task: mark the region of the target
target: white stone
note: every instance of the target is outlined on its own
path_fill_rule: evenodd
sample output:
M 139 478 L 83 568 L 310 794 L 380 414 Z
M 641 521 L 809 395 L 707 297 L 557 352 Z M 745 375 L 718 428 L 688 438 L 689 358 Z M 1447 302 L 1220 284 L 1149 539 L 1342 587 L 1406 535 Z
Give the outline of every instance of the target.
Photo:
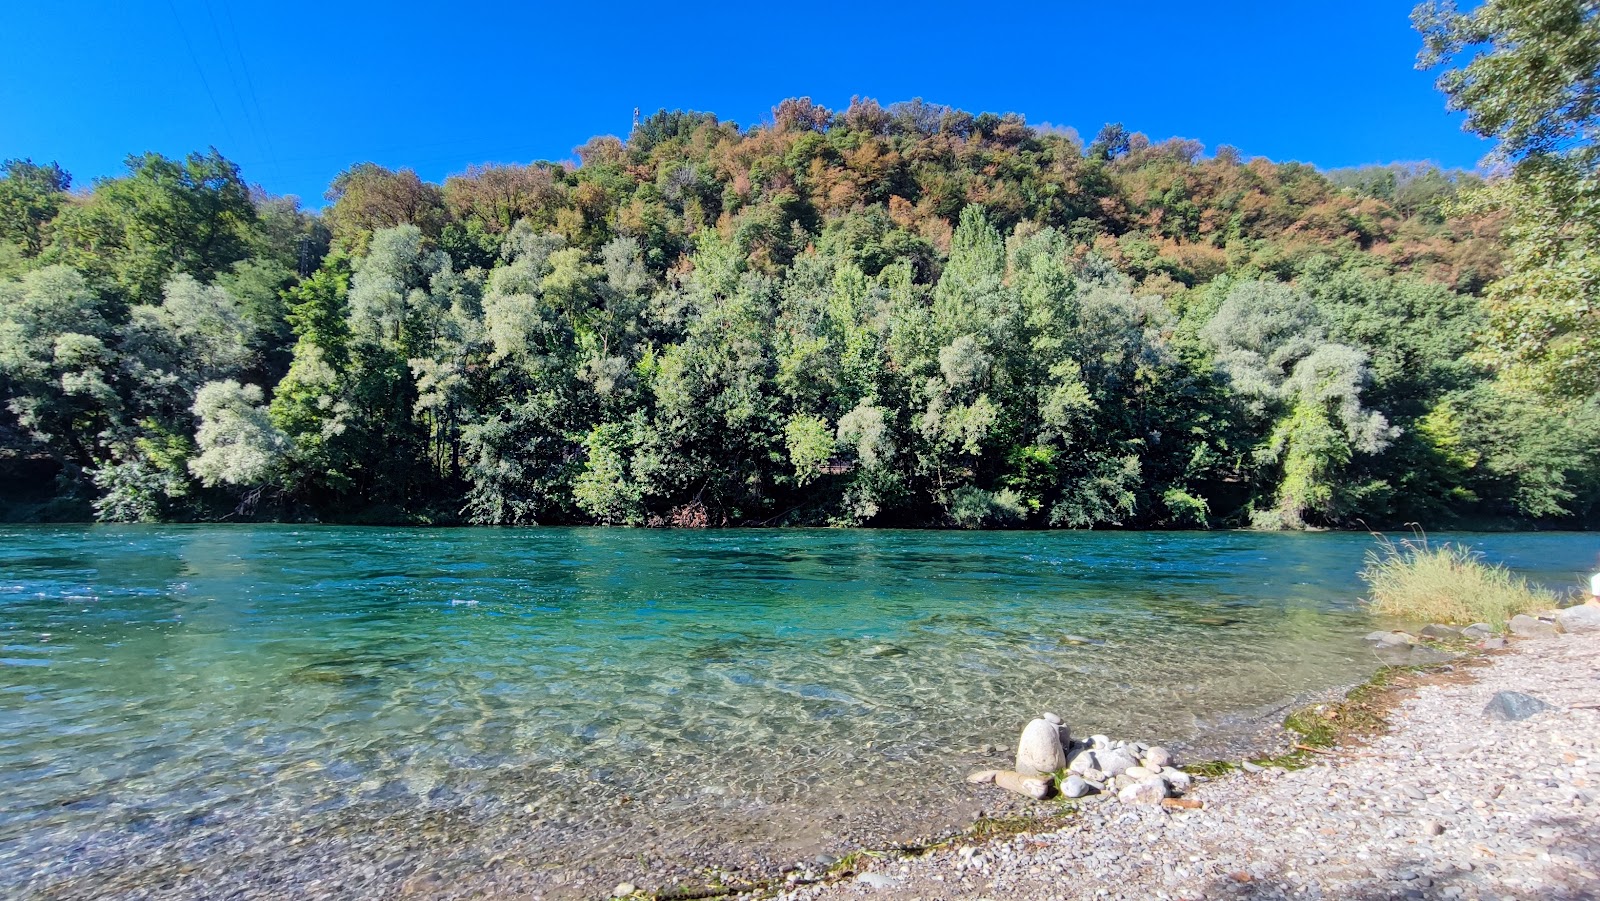
M 1180 769 L 1168 768 L 1162 771 L 1159 777 L 1165 781 L 1172 793 L 1177 794 L 1186 793 L 1191 787 L 1193 778 Z
M 1080 798 L 1089 794 L 1092 789 L 1086 780 L 1076 775 L 1071 775 L 1061 788 L 1062 795 L 1068 798 Z
M 1065 768 L 1067 764 L 1058 729 L 1054 725 L 1043 719 L 1034 719 L 1025 727 L 1018 745 L 1015 771 L 1028 776 L 1051 773 Z
M 1137 765 L 1137 760 L 1130 754 L 1124 750 L 1118 749 L 1101 754 L 1097 754 L 1098 768 L 1110 778 L 1122 774 L 1131 768 Z
M 1118 798 L 1122 803 L 1149 805 L 1158 804 L 1166 797 L 1166 785 L 1158 779 L 1136 782 L 1121 789 L 1118 793 Z

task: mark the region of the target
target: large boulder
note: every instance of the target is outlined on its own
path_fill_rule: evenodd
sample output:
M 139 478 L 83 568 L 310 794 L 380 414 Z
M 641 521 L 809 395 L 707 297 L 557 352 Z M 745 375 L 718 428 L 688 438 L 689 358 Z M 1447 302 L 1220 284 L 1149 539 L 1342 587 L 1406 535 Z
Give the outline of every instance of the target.
M 1040 717 L 1030 721 L 1023 731 L 1017 750 L 1015 771 L 1026 776 L 1033 776 L 1057 772 L 1068 765 L 1057 726 Z
M 1553 637 L 1558 633 L 1555 624 L 1526 614 L 1519 614 L 1512 618 L 1509 624 L 1510 631 L 1516 636 L 1531 638 L 1546 638 Z
M 1568 633 L 1579 633 L 1600 631 L 1600 607 L 1592 604 L 1584 604 L 1561 610 L 1556 615 L 1556 619 L 1562 630 Z

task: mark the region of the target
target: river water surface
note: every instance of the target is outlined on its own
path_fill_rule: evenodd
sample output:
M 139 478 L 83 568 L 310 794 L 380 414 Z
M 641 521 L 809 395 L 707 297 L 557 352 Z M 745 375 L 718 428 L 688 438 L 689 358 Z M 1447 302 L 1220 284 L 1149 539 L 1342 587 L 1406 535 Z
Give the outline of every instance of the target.
M 12 527 L 0 531 L 0 897 L 342 897 L 602 895 L 621 876 L 648 885 L 689 877 L 709 861 L 753 869 L 956 824 L 989 799 L 960 780 L 970 765 L 1000 765 L 1023 722 L 1045 708 L 1061 714 L 1078 732 L 1156 740 L 1200 751 L 1219 749 L 1290 703 L 1364 678 L 1379 663 L 1360 638 L 1375 625 L 1360 608 L 1358 571 L 1372 538 L 1349 534 L 816 531 L 453 530 L 286 526 Z M 1568 534 L 1446 535 L 1560 589 L 1575 585 L 1595 558 L 1594 536 Z

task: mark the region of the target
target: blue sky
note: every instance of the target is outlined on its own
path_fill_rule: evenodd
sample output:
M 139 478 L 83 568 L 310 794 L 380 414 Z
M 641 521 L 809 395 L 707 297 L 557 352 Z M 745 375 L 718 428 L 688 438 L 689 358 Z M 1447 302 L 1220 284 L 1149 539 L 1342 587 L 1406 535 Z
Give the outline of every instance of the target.
M 1031 122 L 1073 126 L 1088 136 L 1111 120 L 1158 138 L 1182 136 L 1280 160 L 1299 160 L 1325 167 L 1422 159 L 1471 168 L 1491 146 L 1461 131 L 1427 73 L 1413 70 L 1419 39 L 1409 26 L 1410 0 L 1288 3 L 1218 2 L 876 5 L 828 0 L 805 4 L 688 2 L 572 4 L 306 0 L 138 0 L 92 3 L 10 3 L 0 47 L 0 156 L 60 161 L 80 184 L 118 172 L 127 153 L 149 150 L 175 155 L 213 145 L 241 165 L 248 180 L 317 205 L 331 177 L 355 161 L 410 166 L 433 181 L 473 163 L 573 158 L 572 149 L 594 134 L 627 135 L 634 108 L 700 108 L 746 125 L 766 120 L 783 97 L 804 95 L 838 109 L 857 94 L 889 102 L 917 97 L 974 111 L 1020 112 Z

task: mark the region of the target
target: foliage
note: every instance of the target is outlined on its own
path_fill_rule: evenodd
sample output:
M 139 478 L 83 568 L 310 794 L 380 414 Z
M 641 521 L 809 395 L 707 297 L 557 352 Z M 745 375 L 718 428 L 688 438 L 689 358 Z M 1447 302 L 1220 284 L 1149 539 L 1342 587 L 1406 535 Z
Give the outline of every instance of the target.
M 1600 5 L 1590 0 L 1490 0 L 1469 13 L 1461 13 L 1452 3 L 1432 0 L 1419 6 L 1412 16 L 1426 43 L 1418 67 L 1445 67 L 1438 82 L 1452 109 L 1466 111 L 1468 129 L 1498 140 L 1496 154 L 1514 165 L 1511 174 L 1471 200 L 1478 208 L 1506 214 L 1507 274 L 1488 292 L 1493 325 L 1487 355 L 1515 381 L 1536 387 L 1559 403 L 1580 402 L 1600 388 L 1600 167 Z
M 1500 629 L 1514 614 L 1554 608 L 1559 600 L 1552 592 L 1530 586 L 1526 580 L 1499 565 L 1486 564 L 1479 554 L 1464 546 L 1446 544 L 1431 546 L 1424 539 L 1384 540 L 1377 549 L 1368 553 L 1362 577 L 1369 587 L 1371 607 L 1378 613 L 1414 622 L 1466 625 L 1482 622 Z
M 577 150 L 582 164 L 477 165 L 434 186 L 412 171 L 358 163 L 335 178 L 321 214 L 246 188 L 235 166 L 216 154 L 130 157 L 128 173 L 74 194 L 59 167 L 12 160 L 0 181 L 0 429 L 6 452 L 54 462 L 64 487 L 113 520 L 248 515 L 486 523 L 946 525 L 964 527 L 1318 527 L 1407 521 L 1587 524 L 1597 496 L 1586 307 L 1549 298 L 1589 297 L 1581 224 L 1553 215 L 1580 202 L 1522 173 L 1506 181 L 1405 164 L 1327 173 L 1109 127 L 1087 145 L 1068 132 L 1032 129 L 1021 117 L 860 99 L 835 112 L 802 98 L 780 103 L 770 124 L 746 129 L 703 112 L 659 111 L 625 141 L 598 137 Z M 1559 407 L 1527 386 L 1570 371 Z M 1526 212 L 1536 187 L 1548 200 L 1549 237 Z M 1538 246 L 1578 268 L 1523 265 Z M 1524 350 L 1511 319 L 1536 339 Z

